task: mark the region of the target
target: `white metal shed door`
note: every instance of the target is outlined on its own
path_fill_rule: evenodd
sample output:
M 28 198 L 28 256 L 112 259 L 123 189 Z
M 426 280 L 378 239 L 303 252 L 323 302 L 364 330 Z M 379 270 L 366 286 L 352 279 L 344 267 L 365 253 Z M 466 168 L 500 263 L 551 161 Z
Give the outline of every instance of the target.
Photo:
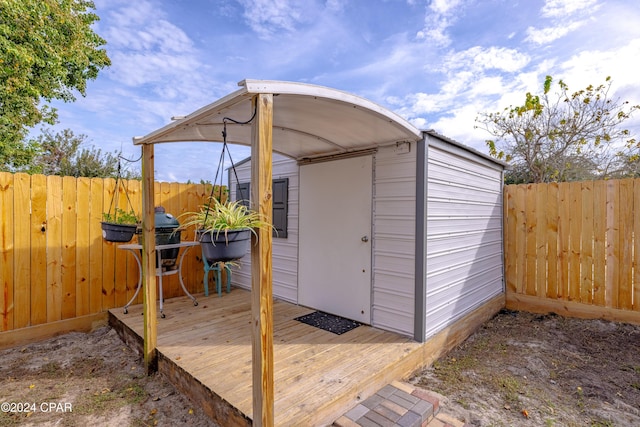
M 299 252 L 299 291 L 298 298 L 301 305 L 369 324 L 371 320 L 371 246 L 372 156 L 365 156 L 300 166 Z

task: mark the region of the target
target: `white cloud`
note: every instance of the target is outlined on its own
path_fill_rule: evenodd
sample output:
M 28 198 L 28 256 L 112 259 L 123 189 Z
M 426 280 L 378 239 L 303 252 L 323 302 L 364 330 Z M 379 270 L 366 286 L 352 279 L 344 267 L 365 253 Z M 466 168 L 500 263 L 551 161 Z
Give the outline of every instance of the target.
M 470 103 L 466 103 L 454 109 L 450 110 L 448 114 L 441 117 L 429 126 L 439 133 L 472 147 L 482 152 L 486 152 L 485 140 L 490 136 L 484 131 L 474 127 L 475 121 L 478 115 L 478 111 L 481 111 L 481 105 Z M 461 127 L 461 123 L 466 124 Z
M 316 15 L 313 11 L 317 8 L 312 2 L 303 0 L 238 0 L 244 8 L 244 16 L 251 28 L 262 38 L 269 38 L 280 31 L 293 32 L 300 23 L 309 22 L 310 16 Z M 332 8 L 341 8 L 340 3 L 333 1 L 328 5 Z
M 450 37 L 447 33 L 447 30 L 456 20 L 458 10 L 463 6 L 463 0 L 431 0 L 428 4 L 427 10 L 425 16 L 425 24 L 422 30 L 417 32 L 416 37 L 419 40 L 426 40 L 438 46 L 443 47 L 449 45 L 451 41 Z
M 429 5 L 429 9 L 430 9 L 434 12 L 439 15 L 444 15 L 452 13 L 463 2 L 460 0 L 432 0 Z
M 409 117 L 414 117 L 419 115 L 440 112 L 447 108 L 450 104 L 451 99 L 449 96 L 442 94 L 437 94 L 417 93 L 406 97 L 409 104 L 409 111 L 405 111 L 404 113 L 409 115 Z
M 562 75 L 558 78 L 563 78 L 572 89 L 577 90 L 585 87 L 590 84 L 598 85 L 604 82 L 606 76 L 611 76 L 615 89 L 627 86 L 637 86 L 638 78 L 637 60 L 640 56 L 640 37 L 631 40 L 615 49 L 603 50 L 589 50 L 582 51 L 572 56 L 562 63 L 559 68 Z M 636 98 L 635 103 L 640 101 Z
M 541 16 L 548 19 L 551 25 L 539 28 L 532 26 L 528 27 L 526 31 L 527 36 L 525 40 L 538 45 L 544 45 L 549 44 L 565 36 L 590 23 L 590 18 L 594 16 L 600 7 L 599 0 L 547 0 L 541 10 Z
M 201 69 L 196 50 L 192 42 L 184 31 L 164 19 L 164 14 L 153 7 L 151 3 L 146 1 L 129 2 L 121 7 L 109 10 L 109 25 L 103 35 L 108 41 L 107 49 L 113 64 L 108 73 L 112 80 L 128 86 L 142 86 L 150 84 L 173 86 L 183 78 L 193 77 L 193 71 Z
M 598 0 L 547 0 L 541 11 L 543 17 L 552 18 L 563 18 L 574 13 L 589 9 L 592 11 L 598 7 Z
M 444 70 L 460 69 L 469 69 L 477 71 L 486 70 L 497 70 L 507 72 L 515 72 L 523 68 L 529 63 L 530 59 L 528 55 L 517 50 L 503 47 L 486 47 L 476 46 L 466 50 L 452 53 L 446 56 L 443 60 L 443 66 Z
M 542 28 L 528 27 L 526 31 L 527 36 L 525 40 L 538 45 L 548 44 L 563 37 L 568 34 L 587 24 L 587 21 L 577 21 L 567 24 L 563 24 L 553 27 Z
M 505 92 L 505 88 L 502 76 L 486 76 L 476 80 L 473 85 L 470 92 L 471 96 L 475 97 L 484 96 L 492 96 L 501 94 Z

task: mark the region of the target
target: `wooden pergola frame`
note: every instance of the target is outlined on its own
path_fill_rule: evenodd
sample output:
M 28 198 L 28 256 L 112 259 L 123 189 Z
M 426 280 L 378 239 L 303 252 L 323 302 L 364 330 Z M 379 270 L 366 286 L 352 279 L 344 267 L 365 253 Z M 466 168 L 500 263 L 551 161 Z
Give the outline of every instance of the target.
M 268 221 L 272 222 L 272 153 L 276 151 L 300 160 L 339 155 L 422 138 L 422 133 L 401 117 L 366 99 L 334 89 L 300 83 L 254 80 L 245 80 L 239 83 L 243 88 L 166 126 L 140 138 L 134 138 L 134 144 L 142 145 L 142 193 L 143 205 L 142 258 L 144 330 L 144 363 L 148 373 L 157 370 L 157 325 L 155 260 L 154 143 L 189 141 L 218 141 L 224 114 L 246 112 L 248 99 L 255 114 L 249 137 L 244 126 L 235 126 L 232 143 L 246 144 L 250 140 L 252 164 L 251 173 L 253 209 L 258 212 Z M 251 252 L 252 350 L 253 424 L 257 426 L 273 426 L 274 422 L 272 240 L 271 229 L 256 229 Z M 274 123 L 274 96 L 278 96 L 280 111 Z M 274 143 L 274 132 L 277 132 L 277 147 Z
M 252 288 L 252 355 L 254 426 L 274 426 L 273 329 L 272 262 L 272 235 L 270 229 L 259 228 L 251 246 Z M 142 269 L 144 288 L 143 312 L 144 316 L 144 361 L 147 374 L 157 370 L 157 322 L 155 261 L 154 174 L 154 144 L 143 144 L 142 155 L 143 240 Z M 256 116 L 252 124 L 252 134 L 251 155 L 253 160 L 251 173 L 253 209 L 258 212 L 271 224 L 272 218 L 272 146 L 273 94 L 260 94 L 253 97 L 252 102 L 256 111 Z

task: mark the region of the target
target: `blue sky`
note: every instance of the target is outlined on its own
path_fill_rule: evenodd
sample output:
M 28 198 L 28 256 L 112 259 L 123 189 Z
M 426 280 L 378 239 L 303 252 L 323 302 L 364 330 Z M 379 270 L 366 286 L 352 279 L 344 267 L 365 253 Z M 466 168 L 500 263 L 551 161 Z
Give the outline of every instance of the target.
M 421 129 L 431 129 L 484 152 L 487 133 L 473 128 L 478 112 L 495 112 L 522 102 L 525 92 L 538 92 L 546 74 L 565 81 L 573 91 L 612 77 L 615 96 L 640 104 L 640 76 L 637 63 L 640 53 L 640 8 L 635 0 L 220 0 L 95 0 L 97 14 L 102 18 L 94 28 L 108 43 L 106 47 L 113 64 L 88 85 L 87 95 L 70 104 L 56 102 L 60 120 L 59 127 L 88 135 L 88 143 L 107 151 L 122 149 L 126 156 L 137 159 L 141 149 L 132 145 L 132 137 L 144 135 L 170 122 L 172 116 L 185 115 L 238 89 L 237 83 L 245 78 L 294 81 L 326 86 L 357 94 L 400 114 Z M 189 143 L 156 145 L 156 179 L 162 181 L 213 180 L 221 144 Z M 234 162 L 249 155 L 249 148 L 233 147 Z M 636 117 L 632 128 L 640 130 L 640 118 Z

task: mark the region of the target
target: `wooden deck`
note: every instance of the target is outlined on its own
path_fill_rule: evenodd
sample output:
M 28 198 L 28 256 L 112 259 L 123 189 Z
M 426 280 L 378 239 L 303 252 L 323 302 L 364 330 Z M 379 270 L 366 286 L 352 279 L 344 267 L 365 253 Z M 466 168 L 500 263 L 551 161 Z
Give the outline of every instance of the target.
M 332 422 L 350 408 L 393 380 L 405 377 L 425 364 L 423 345 L 409 338 L 363 325 L 340 336 L 299 322 L 293 319 L 313 310 L 282 301 L 274 300 L 274 344 L 275 422 L 276 426 L 325 425 Z M 158 370 L 169 377 L 172 382 L 221 425 L 250 425 L 252 414 L 252 358 L 250 318 L 251 309 L 250 292 L 234 288 L 231 293 L 221 297 L 196 295 L 200 304 L 195 307 L 187 297 L 166 300 L 164 308 L 166 318 L 158 320 Z M 130 306 L 128 314 L 124 314 L 121 308 L 110 310 L 110 322 L 126 341 L 141 351 L 143 328 L 142 306 Z

